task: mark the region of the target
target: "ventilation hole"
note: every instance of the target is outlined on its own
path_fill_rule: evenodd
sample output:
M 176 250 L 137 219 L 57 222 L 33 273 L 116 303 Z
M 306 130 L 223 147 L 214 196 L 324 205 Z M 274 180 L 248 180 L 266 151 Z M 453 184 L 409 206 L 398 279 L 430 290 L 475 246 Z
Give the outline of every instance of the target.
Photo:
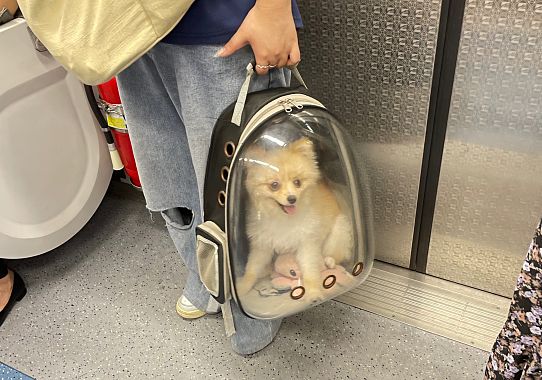
M 226 200 L 226 193 L 224 191 L 220 191 L 218 194 L 218 202 L 220 206 L 224 207 Z
M 358 262 L 354 267 L 352 271 L 352 273 L 354 276 L 358 276 L 363 270 L 363 266 L 364 267 L 362 262 Z
M 225 166 L 221 168 L 221 179 L 225 182 L 227 182 L 229 174 L 229 167 Z
M 305 290 L 303 286 L 297 286 L 291 290 L 290 295 L 292 299 L 297 300 L 303 297 L 305 293 Z
M 336 282 L 336 276 L 334 275 L 330 275 L 326 277 L 323 282 L 323 287 L 326 289 L 330 289 Z
M 226 157 L 230 158 L 234 155 L 235 149 L 236 147 L 234 143 L 230 141 L 228 141 L 225 145 L 224 150 Z

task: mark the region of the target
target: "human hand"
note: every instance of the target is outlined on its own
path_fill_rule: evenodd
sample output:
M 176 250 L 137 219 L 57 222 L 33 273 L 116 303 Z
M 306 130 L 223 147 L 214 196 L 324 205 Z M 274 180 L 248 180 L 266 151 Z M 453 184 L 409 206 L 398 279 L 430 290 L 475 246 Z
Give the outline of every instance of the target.
M 236 33 L 217 54 L 217 57 L 228 57 L 244 46 L 251 45 L 256 61 L 256 72 L 261 75 L 267 73 L 269 68 L 289 66 L 297 64 L 300 60 L 300 53 L 295 24 L 293 18 L 291 6 L 291 0 L 257 0 L 255 5 L 249 12 Z
M 17 0 L 0 0 L 0 10 L 5 7 L 6 8 L 7 8 L 9 12 L 13 15 L 14 15 L 18 8 Z

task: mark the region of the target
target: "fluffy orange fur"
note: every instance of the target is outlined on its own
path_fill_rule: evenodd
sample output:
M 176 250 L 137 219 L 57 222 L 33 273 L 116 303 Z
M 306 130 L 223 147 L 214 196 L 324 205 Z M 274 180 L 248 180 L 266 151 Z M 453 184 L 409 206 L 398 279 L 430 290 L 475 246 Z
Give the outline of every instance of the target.
M 282 148 L 268 151 L 258 148 L 250 149 L 247 153 L 248 164 L 246 186 L 250 199 L 250 207 L 248 212 L 247 231 L 250 242 L 250 249 L 244 275 L 236 284 L 238 294 L 242 295 L 248 293 L 259 279 L 269 275 L 274 254 L 295 253 L 297 261 L 303 274 L 303 285 L 306 291 L 306 296 L 315 301 L 322 299 L 321 267 L 323 259 L 330 258 L 338 264 L 350 258 L 352 254 L 352 228 L 349 219 L 340 206 L 336 195 L 322 177 L 316 159 L 313 144 L 308 138 L 301 138 Z

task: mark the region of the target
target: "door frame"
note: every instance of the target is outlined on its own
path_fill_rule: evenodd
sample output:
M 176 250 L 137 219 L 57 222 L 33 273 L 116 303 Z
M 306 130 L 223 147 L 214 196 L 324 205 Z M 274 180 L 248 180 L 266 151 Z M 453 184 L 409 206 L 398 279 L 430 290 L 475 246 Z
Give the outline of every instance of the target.
M 431 236 L 442 160 L 456 67 L 460 43 L 466 0 L 442 0 L 432 82 L 422 163 L 410 260 L 410 269 L 422 273 L 426 273 Z

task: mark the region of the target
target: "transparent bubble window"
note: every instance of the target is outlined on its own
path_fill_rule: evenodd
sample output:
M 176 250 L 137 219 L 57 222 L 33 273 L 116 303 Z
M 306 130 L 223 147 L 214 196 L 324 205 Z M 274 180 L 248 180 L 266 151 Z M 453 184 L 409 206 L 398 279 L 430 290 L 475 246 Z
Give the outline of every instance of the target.
M 231 270 L 237 300 L 248 315 L 258 318 L 269 319 L 290 315 L 331 298 L 351 289 L 364 280 L 372 263 L 369 240 L 370 213 L 358 171 L 353 163 L 349 139 L 335 118 L 323 109 L 306 107 L 301 111 L 289 114 L 282 112 L 267 120 L 243 142 L 229 177 L 227 227 Z

